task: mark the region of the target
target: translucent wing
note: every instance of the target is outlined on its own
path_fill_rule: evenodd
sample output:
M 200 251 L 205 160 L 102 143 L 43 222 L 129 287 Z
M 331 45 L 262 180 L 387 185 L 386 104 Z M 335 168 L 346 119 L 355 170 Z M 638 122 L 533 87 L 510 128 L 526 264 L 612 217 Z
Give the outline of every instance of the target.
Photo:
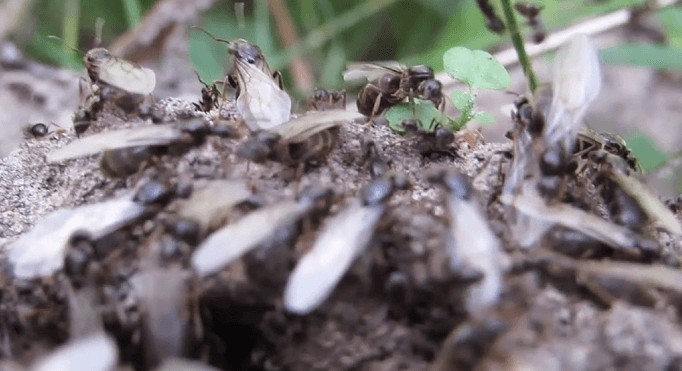
M 182 355 L 185 336 L 187 330 L 188 316 L 186 297 L 188 272 L 176 267 L 169 268 L 150 268 L 136 275 L 132 280 L 134 289 L 145 314 L 144 319 L 146 345 L 153 354 L 155 359 L 160 360 L 171 357 L 178 357 Z
M 597 50 L 587 36 L 583 34 L 575 35 L 558 53 L 554 67 L 553 86 L 553 95 L 551 107 L 547 117 L 544 137 L 549 146 L 560 142 L 566 151 L 571 151 L 574 145 L 576 137 L 585 113 L 590 104 L 597 96 L 601 87 L 601 74 Z
M 61 209 L 53 212 L 44 217 L 30 230 L 8 246 L 8 260 L 13 267 L 13 272 L 16 277 L 25 278 L 31 278 L 49 275 L 63 266 L 64 255 L 69 237 L 75 232 L 81 230 L 88 232 L 96 238 L 112 231 L 138 217 L 143 213 L 143 206 L 130 201 L 130 195 L 126 197 L 78 207 L 71 209 Z
M 122 59 L 111 56 L 99 66 L 99 72 L 98 76 L 100 80 L 108 84 L 131 93 L 144 95 L 152 93 L 155 87 L 155 73 L 151 69 L 145 68 Z
M 110 131 L 99 133 L 80 139 L 73 141 L 65 146 L 48 154 L 47 159 L 47 163 L 53 163 L 75 158 L 96 154 L 103 151 L 137 146 L 152 145 L 164 145 L 176 141 L 182 137 L 183 132 L 172 124 L 166 124 L 164 125 L 155 125 Z
M 371 81 L 379 78 L 388 72 L 400 74 L 407 67 L 395 61 L 380 61 L 371 63 L 361 62 L 352 62 L 347 64 L 346 69 L 343 73 L 344 81 L 364 80 Z
M 284 141 L 299 142 L 315 134 L 333 127 L 365 117 L 357 112 L 342 110 L 331 110 L 329 111 L 316 111 L 310 112 L 291 120 L 269 130 L 279 134 Z
M 517 209 L 525 214 L 551 224 L 558 224 L 571 229 L 575 230 L 600 241 L 614 248 L 633 251 L 639 249 L 642 239 L 633 232 L 626 228 L 615 224 L 582 210 L 566 204 L 555 204 L 550 206 L 546 205 L 543 199 L 536 195 L 532 195 L 520 194 L 514 200 L 514 205 Z
M 289 120 L 291 115 L 291 99 L 287 93 L 278 86 L 272 76 L 268 75 L 264 72 L 253 65 L 246 63 L 236 63 L 237 70 L 237 74 L 241 91 L 236 103 L 238 111 L 242 114 L 247 125 L 251 130 L 268 129 L 279 125 Z
M 228 180 L 216 180 L 210 182 L 203 187 L 194 190 L 189 198 L 181 203 L 178 208 L 178 215 L 184 218 L 192 220 L 198 223 L 204 228 L 208 227 L 212 221 L 218 219 L 219 215 L 229 209 L 233 206 L 247 199 L 251 194 L 244 181 Z
M 624 174 L 619 171 L 612 170 L 610 173 L 611 178 L 629 195 L 638 201 L 639 204 L 652 222 L 658 227 L 664 229 L 673 234 L 682 235 L 682 226 L 677 218 L 668 207 L 666 207 L 654 193 L 650 189 L 635 178 Z
M 483 274 L 483 278 L 469 288 L 466 303 L 469 313 L 476 313 L 487 308 L 496 302 L 503 288 L 503 274 L 509 264 L 509 259 L 502 249 L 499 241 L 490 228 L 486 219 L 472 200 L 463 200 L 452 193 L 448 198 L 448 207 L 451 219 L 451 231 L 453 235 L 452 243 L 448 245 L 451 258 L 452 266 L 455 270 L 464 265 Z
M 90 336 L 71 341 L 62 346 L 35 364 L 32 368 L 33 371 L 52 371 L 59 370 L 82 371 L 107 371 L 112 370 L 117 363 L 118 359 L 118 353 L 116 343 L 104 333 L 97 333 Z
M 291 200 L 282 202 L 256 210 L 237 221 L 222 228 L 210 235 L 194 252 L 191 259 L 192 266 L 201 277 L 218 271 L 247 252 L 268 240 L 278 228 L 289 223 L 293 223 L 305 214 L 314 205 L 309 202 L 299 202 Z
M 336 285 L 348 269 L 353 261 L 366 247 L 372 236 L 373 232 L 385 209 L 384 205 L 363 206 L 360 200 L 356 199 L 338 214 L 327 221 L 326 225 L 310 250 L 297 264 L 288 281 L 284 295 L 284 305 L 287 310 L 299 314 L 309 313 L 322 303 L 331 293 Z

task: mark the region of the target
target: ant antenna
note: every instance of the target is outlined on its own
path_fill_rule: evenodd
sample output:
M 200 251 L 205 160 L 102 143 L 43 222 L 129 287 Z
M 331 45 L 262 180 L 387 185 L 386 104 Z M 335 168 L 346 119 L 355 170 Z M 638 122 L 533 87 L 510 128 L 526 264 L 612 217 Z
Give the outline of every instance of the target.
M 206 87 L 207 88 L 209 87 L 202 79 L 200 75 L 196 69 L 193 70 L 196 76 L 200 83 Z
M 65 43 L 64 39 L 58 36 L 54 35 L 47 35 L 47 38 L 50 39 L 58 41 L 65 47 L 75 52 L 81 54 L 85 54 L 81 50 Z
M 190 28 L 195 29 L 203 32 L 206 34 L 214 40 L 218 42 L 220 42 L 225 43 L 229 45 L 233 43 L 227 40 L 214 37 L 214 36 L 204 29 L 198 26 L 193 26 Z

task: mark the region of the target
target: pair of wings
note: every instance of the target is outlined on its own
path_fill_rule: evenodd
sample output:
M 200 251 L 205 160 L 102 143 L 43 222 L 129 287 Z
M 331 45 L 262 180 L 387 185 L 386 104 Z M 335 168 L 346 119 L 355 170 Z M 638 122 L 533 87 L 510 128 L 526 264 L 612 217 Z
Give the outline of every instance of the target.
M 350 81 L 363 80 L 372 81 L 377 79 L 388 73 L 392 73 L 400 75 L 407 67 L 404 65 L 396 61 L 380 61 L 370 63 L 356 62 L 348 63 L 343 74 L 344 81 Z
M 254 65 L 248 63 L 236 61 L 237 76 L 239 80 L 240 94 L 236 101 L 237 109 L 242 115 L 249 129 L 253 131 L 272 128 L 290 120 L 292 103 L 290 96 L 275 82 L 273 77 Z
M 76 140 L 59 149 L 47 154 L 47 163 L 55 163 L 70 159 L 96 154 L 103 151 L 139 146 L 167 145 L 183 138 L 184 132 L 174 123 L 170 123 L 109 131 L 96 134 Z M 298 142 L 327 129 L 364 117 L 357 112 L 341 110 L 331 110 L 329 111 L 312 111 L 270 129 L 271 131 L 280 135 L 283 140 L 291 142 Z

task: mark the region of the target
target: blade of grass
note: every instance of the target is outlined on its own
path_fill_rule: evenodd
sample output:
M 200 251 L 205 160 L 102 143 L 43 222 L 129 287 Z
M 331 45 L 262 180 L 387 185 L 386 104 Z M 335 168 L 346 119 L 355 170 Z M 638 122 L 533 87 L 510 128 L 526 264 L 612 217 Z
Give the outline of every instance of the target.
M 340 33 L 352 27 L 361 21 L 397 2 L 397 0 L 376 0 L 362 2 L 319 27 L 308 34 L 305 38 L 293 45 L 284 52 L 278 55 L 273 56 L 272 63 L 275 69 L 279 69 L 288 64 L 294 57 L 307 52 L 307 51 L 319 48 L 331 39 Z
M 83 68 L 82 62 L 80 58 L 75 52 L 70 49 L 65 49 L 63 44 L 45 36 L 46 30 L 39 28 L 36 32 L 28 47 L 29 54 L 73 70 L 82 70 Z
M 274 40 L 272 36 L 273 34 L 270 19 L 270 11 L 266 1 L 256 1 L 252 4 L 254 5 L 254 20 L 253 18 L 255 29 L 259 31 L 255 33 L 254 43 L 262 49 L 266 56 L 270 54 L 274 54 L 276 47 Z
M 58 63 L 62 66 L 71 68 L 75 67 L 70 63 L 69 59 L 73 59 L 76 53 L 72 50 L 78 48 L 78 37 L 80 13 L 80 0 L 66 0 L 64 4 L 64 11 L 62 23 L 62 35 L 63 43 L 62 47 L 63 51 L 60 55 Z
M 132 28 L 139 24 L 141 19 L 142 8 L 139 0 L 122 0 L 123 7 L 125 12 L 126 20 L 128 28 Z
M 327 54 L 321 71 L 320 72 L 320 81 L 319 86 L 328 87 L 338 87 L 343 85 L 342 75 L 339 72 L 343 70 L 347 59 L 345 50 L 340 42 L 334 42 L 330 47 Z

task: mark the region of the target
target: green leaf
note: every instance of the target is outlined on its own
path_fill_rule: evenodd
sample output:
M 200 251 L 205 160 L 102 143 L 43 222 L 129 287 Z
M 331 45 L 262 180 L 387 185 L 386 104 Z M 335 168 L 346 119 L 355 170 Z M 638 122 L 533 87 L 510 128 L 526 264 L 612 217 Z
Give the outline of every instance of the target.
M 486 52 L 481 50 L 472 50 L 462 47 L 454 47 L 445 52 L 443 59 L 445 71 L 454 78 L 462 82 L 475 89 L 489 89 L 500 90 L 508 88 L 511 82 L 511 78 L 506 70 L 493 56 Z
M 473 109 L 474 101 L 474 95 L 466 91 L 456 90 L 451 93 L 450 97 L 455 107 L 460 111 L 469 111 Z
M 601 60 L 606 63 L 624 65 L 631 65 L 659 69 L 682 69 L 682 49 L 668 46 L 647 44 L 622 44 L 607 49 L 601 50 L 600 55 Z
M 386 113 L 386 117 L 389 122 L 389 127 L 395 131 L 401 133 L 405 131 L 401 124 L 404 119 L 417 119 L 422 127 L 424 131 L 433 131 L 435 127 L 439 123 L 448 127 L 450 119 L 435 107 L 431 101 L 425 100 L 415 99 L 413 103 L 407 102 L 396 105 L 390 108 Z
M 638 133 L 626 138 L 626 142 L 638 160 L 643 170 L 648 171 L 656 168 L 664 164 L 668 159 L 668 157 L 664 151 L 658 147 L 654 141 L 648 136 L 641 133 Z
M 495 118 L 490 114 L 486 112 L 477 112 L 473 115 L 473 119 L 477 121 L 482 124 L 491 124 L 495 123 Z

